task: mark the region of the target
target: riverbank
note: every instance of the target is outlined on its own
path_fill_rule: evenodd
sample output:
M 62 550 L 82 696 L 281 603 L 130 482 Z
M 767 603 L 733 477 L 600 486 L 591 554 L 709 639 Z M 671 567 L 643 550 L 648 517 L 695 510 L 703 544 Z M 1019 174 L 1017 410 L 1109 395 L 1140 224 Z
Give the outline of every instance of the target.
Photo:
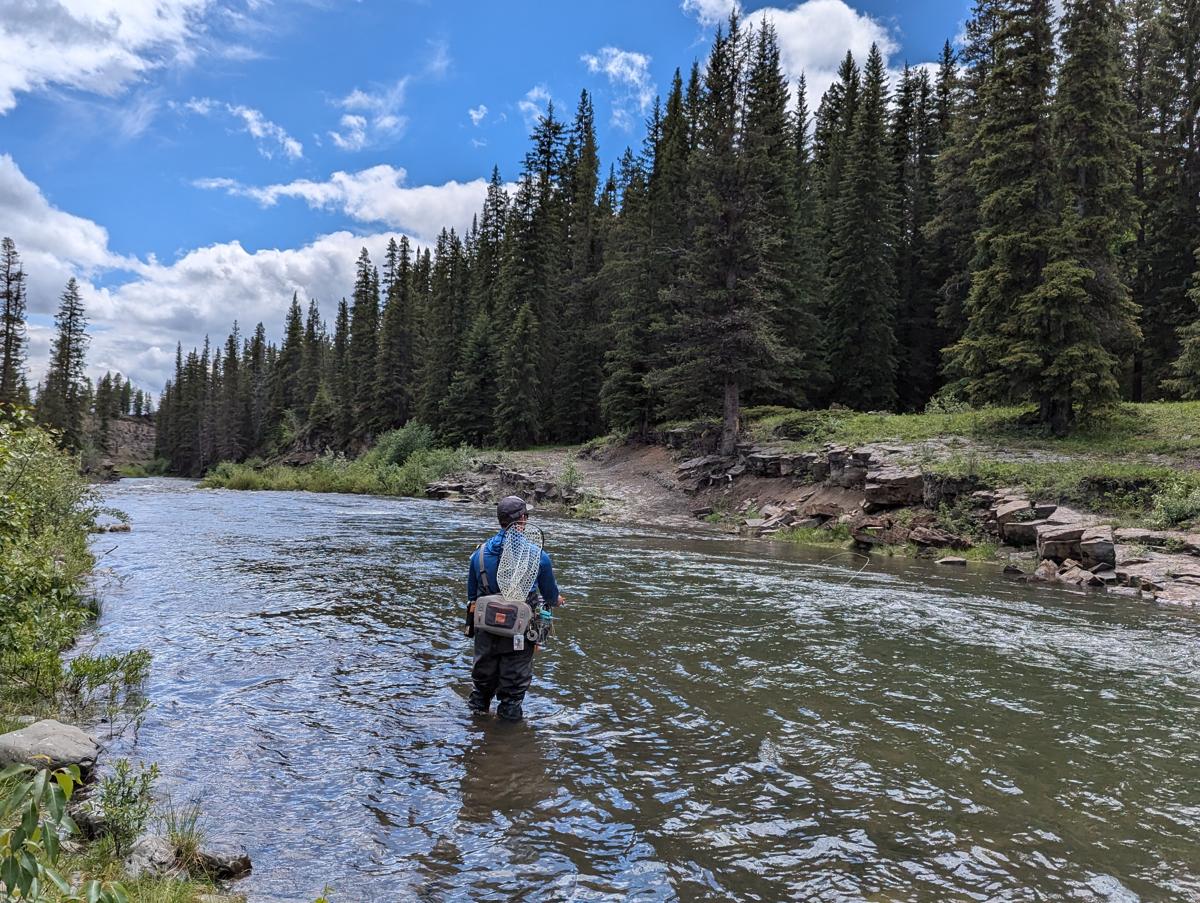
M 743 440 L 732 457 L 714 454 L 720 427 L 704 421 L 663 425 L 648 444 L 611 436 L 582 446 L 499 452 L 421 448 L 411 464 L 397 457 L 393 439 L 354 461 L 325 456 L 307 467 L 223 465 L 206 477 L 206 485 L 233 488 L 276 488 L 420 495 L 420 477 L 430 478 L 422 494 L 443 500 L 486 502 L 513 491 L 556 513 L 600 520 L 738 533 L 742 536 L 858 550 L 878 555 L 931 557 L 956 564 L 966 560 L 997 562 L 1008 578 L 1105 591 L 1182 608 L 1200 608 L 1200 540 L 1190 532 L 1200 520 L 1200 402 L 1125 405 L 1080 424 L 1070 436 L 1056 439 L 1032 425 L 1028 410 L 1009 408 L 903 415 L 763 408 L 746 411 Z
M 221 898 L 216 883 L 180 875 L 140 874 L 127 846 L 154 818 L 172 823 L 171 812 L 154 812 L 148 771 L 120 760 L 97 767 L 102 744 L 88 731 L 75 726 L 107 722 L 108 732 L 134 727 L 146 705 L 141 693 L 151 657 L 143 649 L 108 657 L 83 654 L 63 657 L 99 615 L 99 603 L 92 582 L 96 562 L 87 543 L 98 517 L 122 522 L 120 513 L 103 508 L 93 487 L 80 476 L 78 459 L 59 450 L 50 435 L 19 415 L 0 421 L 0 772 L 11 766 L 25 766 L 27 770 L 11 770 L 0 783 L 0 797 L 24 793 L 44 818 L 43 836 L 52 832 L 62 844 L 34 840 L 18 828 L 29 802 L 0 820 L 0 866 L 9 858 L 39 882 L 45 903 L 75 898 L 53 880 L 52 869 L 76 890 L 95 880 L 102 900 L 119 900 L 118 887 L 131 903 L 210 903 Z M 77 780 L 60 777 L 61 795 L 55 803 L 37 769 L 75 768 Z

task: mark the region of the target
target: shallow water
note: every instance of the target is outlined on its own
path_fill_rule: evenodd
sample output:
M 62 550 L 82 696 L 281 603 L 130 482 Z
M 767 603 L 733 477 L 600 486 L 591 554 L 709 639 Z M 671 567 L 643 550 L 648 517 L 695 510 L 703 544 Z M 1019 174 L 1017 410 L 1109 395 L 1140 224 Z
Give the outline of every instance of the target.
M 256 866 L 239 888 L 254 901 L 311 900 L 328 884 L 335 900 L 1115 900 L 1200 899 L 1200 622 L 1134 604 L 1024 588 L 977 569 L 949 573 L 918 562 L 874 562 L 857 577 L 858 560 L 808 550 L 554 520 L 542 522 L 569 606 L 558 615 L 558 637 L 538 658 L 524 726 L 474 720 L 465 713 L 470 644 L 459 633 L 467 555 L 493 528 L 484 510 L 412 500 L 202 490 L 182 480 L 125 480 L 105 490 L 110 502 L 131 514 L 134 532 L 97 536 L 94 546 L 112 573 L 98 635 L 99 651 L 151 648 L 150 711 L 132 753 L 162 766 L 161 788 L 177 802 L 200 799 L 209 833 L 242 841 Z

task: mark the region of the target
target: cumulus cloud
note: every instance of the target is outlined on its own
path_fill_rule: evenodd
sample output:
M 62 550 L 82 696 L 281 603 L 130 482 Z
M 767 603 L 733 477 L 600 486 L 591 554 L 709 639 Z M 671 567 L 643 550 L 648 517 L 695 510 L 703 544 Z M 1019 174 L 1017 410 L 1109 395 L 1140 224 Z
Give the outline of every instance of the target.
M 335 105 L 346 111 L 340 119 L 338 130 L 327 132 L 330 138 L 339 149 L 350 151 L 357 151 L 399 136 L 407 124 L 407 117 L 399 113 L 404 103 L 410 76 L 404 76 L 391 85 L 379 87 L 370 91 L 356 88 L 345 96 L 335 101 Z
M 711 26 L 727 20 L 731 12 L 742 9 L 740 3 L 735 0 L 682 0 L 681 7 L 684 12 L 695 16 L 703 26 Z
M 603 48 L 596 54 L 585 54 L 581 58 L 591 73 L 605 75 L 614 90 L 612 119 L 614 124 L 626 129 L 632 127 L 634 107 L 640 113 L 644 114 L 654 99 L 656 87 L 649 74 L 650 55 L 608 46 Z
M 527 128 L 532 129 L 545 114 L 548 105 L 552 100 L 549 90 L 545 84 L 537 84 L 527 92 L 522 100 L 518 101 L 517 106 L 523 117 Z
M 293 292 L 318 299 L 326 316 L 333 317 L 335 302 L 353 286 L 355 259 L 364 245 L 374 260 L 381 261 L 389 237 L 407 233 L 412 241 L 426 245 L 443 224 L 465 227 L 487 191 L 485 182 L 405 187 L 403 171 L 337 174 L 327 183 L 295 183 L 268 191 L 264 198 L 296 197 L 314 206 L 356 211 L 362 221 L 413 224 L 393 232 L 373 228 L 365 236 L 342 230 L 318 237 L 300 247 L 250 250 L 233 240 L 190 250 L 173 262 L 123 256 L 111 250 L 107 231 L 97 223 L 56 208 L 8 155 L 0 155 L 0 224 L 16 243 L 30 281 L 30 378 L 35 382 L 44 376 L 52 330 L 47 324 L 68 277 L 77 276 L 90 321 L 89 373 L 95 377 L 107 370 L 121 370 L 138 384 L 157 393 L 172 372 L 176 341 L 188 348 L 202 343 L 206 334 L 220 342 L 236 317 L 246 331 L 259 321 L 265 322 L 270 336 L 277 339 Z M 396 189 L 389 198 L 372 201 L 366 194 L 390 185 Z M 210 186 L 230 190 L 240 186 L 225 179 Z
M 0 115 L 15 107 L 18 94 L 56 85 L 113 97 L 146 73 L 174 60 L 189 61 L 196 52 L 195 36 L 202 30 L 202 19 L 213 0 L 0 0 Z
M 399 229 L 428 241 L 434 239 L 443 227 L 453 227 L 461 233 L 469 227 L 472 217 L 481 208 L 487 189 L 487 180 L 477 179 L 467 182 L 450 181 L 440 185 L 408 186 L 406 169 L 383 164 L 355 172 L 334 172 L 327 181 L 301 180 L 259 187 L 243 185 L 235 180 L 222 178 L 200 180 L 194 183 L 197 187 L 224 191 L 231 195 L 248 198 L 265 207 L 271 207 L 286 199 L 300 200 L 312 208 L 337 211 L 363 223 L 380 224 Z
M 868 15 L 858 12 L 842 0 L 807 0 L 789 8 L 766 7 L 750 14 L 748 22 L 758 28 L 764 20 L 772 21 L 778 36 L 782 64 L 788 77 L 795 81 L 803 72 L 807 78 L 811 106 L 815 107 L 821 96 L 836 78 L 837 69 L 848 49 L 862 66 L 873 42 L 878 45 L 886 63 L 899 47 L 896 37 L 888 27 Z
M 488 109 L 485 104 L 481 104 L 476 107 L 468 109 L 468 114 L 474 126 L 478 127 L 483 122 L 487 115 Z
M 262 112 L 254 108 L 217 101 L 211 98 L 192 98 L 181 104 L 171 104 L 175 109 L 206 117 L 216 114 L 228 115 L 240 123 L 240 130 L 252 136 L 260 154 L 271 160 L 277 152 L 292 160 L 303 158 L 303 144 L 293 137 L 281 126 L 266 118 Z

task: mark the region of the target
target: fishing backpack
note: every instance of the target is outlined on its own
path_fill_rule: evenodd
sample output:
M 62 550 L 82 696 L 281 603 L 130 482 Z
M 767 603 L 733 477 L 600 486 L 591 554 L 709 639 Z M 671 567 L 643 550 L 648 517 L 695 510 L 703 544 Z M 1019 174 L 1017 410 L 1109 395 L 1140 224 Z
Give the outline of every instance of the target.
M 478 550 L 478 578 L 482 594 L 469 606 L 468 634 L 472 635 L 476 630 L 499 636 L 510 637 L 525 633 L 533 618 L 533 610 L 525 601 L 511 602 L 498 592 L 493 592 L 485 567 L 485 544 L 481 544 Z

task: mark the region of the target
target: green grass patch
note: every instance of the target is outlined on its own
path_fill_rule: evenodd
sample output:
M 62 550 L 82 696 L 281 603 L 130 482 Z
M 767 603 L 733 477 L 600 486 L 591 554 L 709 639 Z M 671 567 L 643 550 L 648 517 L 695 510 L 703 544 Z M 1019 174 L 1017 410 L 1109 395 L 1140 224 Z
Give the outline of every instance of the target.
M 842 548 L 847 545 L 851 540 L 850 530 L 845 524 L 839 524 L 830 528 L 820 527 L 816 528 L 798 527 L 781 530 L 773 535 L 771 539 L 805 545 Z
M 142 478 L 169 475 L 170 463 L 166 458 L 157 458 L 149 462 L 125 464 L 117 468 L 117 472 L 121 477 L 130 478 Z
M 433 446 L 432 432 L 419 424 L 410 424 L 402 429 L 385 434 L 370 451 L 354 460 L 338 454 L 325 454 L 308 466 L 263 465 L 254 461 L 237 464 L 227 462 L 217 465 L 202 480 L 203 487 L 242 490 L 306 491 L 322 493 L 342 493 L 396 496 L 423 496 L 427 484 L 468 468 L 476 452 L 469 448 L 448 449 Z

